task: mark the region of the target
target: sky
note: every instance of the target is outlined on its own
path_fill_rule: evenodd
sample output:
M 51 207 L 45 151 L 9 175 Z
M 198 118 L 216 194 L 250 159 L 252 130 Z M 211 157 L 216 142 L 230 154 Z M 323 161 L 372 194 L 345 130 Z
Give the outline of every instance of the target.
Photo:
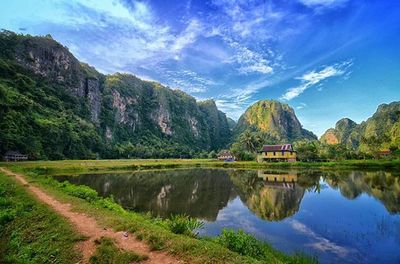
M 127 0 L 39 0 L 0 1 L 0 28 L 25 34 L 38 35 L 48 34 L 68 48 L 78 59 L 95 67 L 103 73 L 128 72 L 143 79 L 156 81 L 171 88 L 183 90 L 200 100 L 214 99 L 218 107 L 236 121 L 247 107 L 259 100 L 274 99 L 292 106 L 303 126 L 319 136 L 344 116 L 361 123 L 375 112 L 379 104 L 400 101 L 400 1 L 396 0 L 202 0 L 149 0 L 145 1 Z

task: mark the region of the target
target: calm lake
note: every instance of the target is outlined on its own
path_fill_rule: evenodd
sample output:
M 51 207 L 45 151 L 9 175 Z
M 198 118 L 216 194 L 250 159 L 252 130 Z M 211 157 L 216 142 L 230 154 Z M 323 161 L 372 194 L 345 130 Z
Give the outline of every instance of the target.
M 137 211 L 150 212 L 156 216 L 167 217 L 173 214 L 187 214 L 205 221 L 205 227 L 199 234 L 206 236 L 218 235 L 223 228 L 241 229 L 272 244 L 275 248 L 290 253 L 299 251 L 318 256 L 320 263 L 400 263 L 400 172 L 380 171 L 371 172 L 359 171 L 340 171 L 240 170 L 206 169 L 186 169 L 134 172 L 119 174 L 97 174 L 74 176 L 56 176 L 59 181 L 67 180 L 72 183 L 90 186 L 104 196 L 112 196 L 125 208 Z

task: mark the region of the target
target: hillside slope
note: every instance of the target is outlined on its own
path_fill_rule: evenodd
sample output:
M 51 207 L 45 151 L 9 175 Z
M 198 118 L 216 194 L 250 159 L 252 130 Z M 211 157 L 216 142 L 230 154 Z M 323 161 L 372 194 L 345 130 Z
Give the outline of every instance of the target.
M 294 110 L 289 105 L 273 100 L 263 100 L 257 102 L 248 108 L 245 112 L 239 119 L 237 124 L 234 130 L 234 134 L 236 138 L 238 137 L 246 131 L 258 132 L 262 134 L 265 142 L 276 143 L 291 143 L 297 140 L 305 139 L 314 140 L 318 138 L 311 132 L 302 128 L 302 126 L 295 114 Z
M 193 97 L 179 90 L 172 90 L 155 82 L 144 81 L 132 75 L 118 73 L 110 75 L 103 75 L 91 67 L 78 61 L 67 49 L 49 36 L 43 37 L 36 37 L 20 35 L 4 30 L 0 35 L 0 154 L 15 149 L 28 154 L 31 158 L 54 159 L 70 158 L 155 157 L 189 157 L 201 151 L 217 150 L 224 147 L 230 140 L 231 132 L 225 114 L 218 110 L 213 101 L 197 102 Z
M 344 144 L 354 149 L 357 149 L 368 152 L 370 144 L 367 142 L 374 142 L 378 145 L 376 147 L 381 149 L 396 148 L 400 148 L 400 102 L 393 102 L 389 104 L 381 104 L 373 115 L 365 121 L 360 124 L 357 124 L 352 120 L 345 118 L 337 122 L 335 128 L 330 128 L 321 136 L 320 141 L 329 144 Z

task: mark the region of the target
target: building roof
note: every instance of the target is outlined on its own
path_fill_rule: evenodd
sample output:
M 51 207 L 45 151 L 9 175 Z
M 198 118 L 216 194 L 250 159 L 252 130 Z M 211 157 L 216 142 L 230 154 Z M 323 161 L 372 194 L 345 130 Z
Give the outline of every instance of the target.
M 219 153 L 218 156 L 233 156 L 233 154 L 229 151 L 223 151 Z
M 291 144 L 282 144 L 280 145 L 265 145 L 263 146 L 261 151 L 263 152 L 274 151 L 293 151 L 293 148 Z
M 18 151 L 7 151 L 4 156 L 17 156 L 24 155 L 22 154 Z

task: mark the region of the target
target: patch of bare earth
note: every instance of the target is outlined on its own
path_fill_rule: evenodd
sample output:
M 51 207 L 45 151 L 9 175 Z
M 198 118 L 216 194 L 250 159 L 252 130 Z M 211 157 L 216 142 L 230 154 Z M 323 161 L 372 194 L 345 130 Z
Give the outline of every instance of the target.
M 73 224 L 79 233 L 88 238 L 77 246 L 83 255 L 83 263 L 88 263 L 90 257 L 96 250 L 95 240 L 104 237 L 114 238 L 117 244 L 122 250 L 131 251 L 141 255 L 147 255 L 148 259 L 140 263 L 152 263 L 156 264 L 160 263 L 164 264 L 179 263 L 183 263 L 174 257 L 164 252 L 158 251 L 151 251 L 149 247 L 146 243 L 135 238 L 133 234 L 127 234 L 123 232 L 117 232 L 99 226 L 95 219 L 85 214 L 72 211 L 71 205 L 60 202 L 50 195 L 46 193 L 41 189 L 35 186 L 30 185 L 22 175 L 14 173 L 4 168 L 0 168 L 1 171 L 9 176 L 13 176 L 41 201 L 54 209 L 58 213 L 66 218 L 70 222 Z

